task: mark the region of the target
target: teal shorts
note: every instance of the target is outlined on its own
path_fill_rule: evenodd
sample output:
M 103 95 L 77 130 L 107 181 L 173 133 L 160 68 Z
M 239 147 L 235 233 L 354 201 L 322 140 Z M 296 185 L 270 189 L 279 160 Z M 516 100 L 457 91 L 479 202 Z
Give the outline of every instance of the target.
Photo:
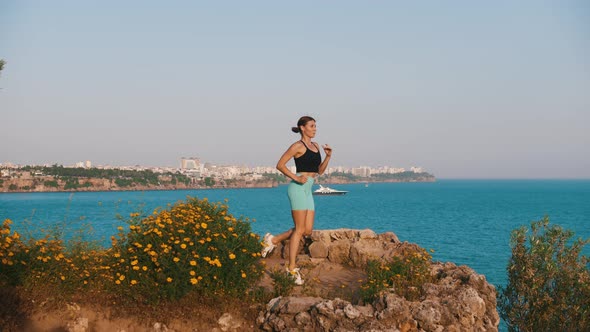
M 288 187 L 287 191 L 291 206 L 291 210 L 309 210 L 314 211 L 315 209 L 314 201 L 312 191 L 312 187 L 314 183 L 314 178 L 309 176 L 306 183 L 302 184 L 292 180 Z

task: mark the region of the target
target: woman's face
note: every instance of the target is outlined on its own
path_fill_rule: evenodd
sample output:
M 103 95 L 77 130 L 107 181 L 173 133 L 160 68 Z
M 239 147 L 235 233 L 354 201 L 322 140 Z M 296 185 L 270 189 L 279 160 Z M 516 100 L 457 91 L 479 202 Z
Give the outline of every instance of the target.
M 308 121 L 305 126 L 300 126 L 303 136 L 304 135 L 311 138 L 315 137 L 316 131 L 317 130 L 315 121 Z

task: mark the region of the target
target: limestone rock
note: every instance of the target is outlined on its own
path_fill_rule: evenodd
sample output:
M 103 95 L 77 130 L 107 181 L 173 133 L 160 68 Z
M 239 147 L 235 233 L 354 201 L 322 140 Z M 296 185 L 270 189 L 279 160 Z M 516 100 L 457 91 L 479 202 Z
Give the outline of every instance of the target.
M 452 263 L 432 263 L 430 267 L 432 282 L 422 285 L 422 298 L 416 301 L 410 301 L 394 293 L 394 289 L 386 290 L 371 303 L 360 305 L 337 298 L 301 297 L 294 297 L 275 298 L 268 303 L 265 310 L 260 312 L 257 319 L 258 327 L 267 331 L 457 331 L 498 331 L 499 317 L 496 307 L 496 288 L 487 282 L 485 276 L 478 274 L 467 266 L 457 266 Z M 301 246 L 298 257 L 299 263 L 303 263 L 305 249 L 309 253 L 305 260 L 320 271 L 327 272 L 339 265 L 338 269 L 363 269 L 369 260 L 387 260 L 423 249 L 414 243 L 401 242 L 394 233 L 390 232 L 377 235 L 371 230 L 336 229 L 338 230 L 315 230 L 311 236 L 312 243 L 306 249 Z
M 221 330 L 225 332 L 228 331 L 236 331 L 242 326 L 242 322 L 234 318 L 231 314 L 227 313 L 225 313 L 218 319 L 218 323 Z

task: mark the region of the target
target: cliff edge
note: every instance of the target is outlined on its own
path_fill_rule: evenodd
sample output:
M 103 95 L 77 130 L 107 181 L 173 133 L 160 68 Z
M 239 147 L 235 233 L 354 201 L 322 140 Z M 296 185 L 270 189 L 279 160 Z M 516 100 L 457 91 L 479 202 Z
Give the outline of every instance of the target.
M 487 282 L 485 277 L 466 266 L 458 266 L 452 263 L 434 262 L 430 264 L 431 282 L 423 284 L 420 298 L 412 301 L 398 295 L 392 289 L 383 291 L 370 304 L 358 299 L 359 282 L 366 277 L 364 268 L 369 260 L 387 261 L 392 258 L 421 248 L 415 244 L 400 241 L 394 233 L 377 234 L 371 230 L 338 229 L 334 230 L 316 230 L 298 254 L 298 259 L 306 284 L 297 288 L 291 296 L 273 298 L 259 314 L 257 324 L 262 330 L 271 331 L 304 330 L 309 331 L 498 331 L 499 317 L 496 307 L 496 288 Z M 278 268 L 288 256 L 288 244 L 284 243 L 274 250 L 267 261 L 267 271 Z M 261 282 L 268 287 L 269 277 Z M 348 296 L 352 301 L 340 299 Z

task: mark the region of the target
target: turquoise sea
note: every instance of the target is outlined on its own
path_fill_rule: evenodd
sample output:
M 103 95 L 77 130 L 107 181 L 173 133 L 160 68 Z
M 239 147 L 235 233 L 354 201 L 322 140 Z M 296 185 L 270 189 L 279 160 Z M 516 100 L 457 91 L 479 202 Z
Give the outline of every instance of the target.
M 433 183 L 382 183 L 335 185 L 329 187 L 350 192 L 343 196 L 316 197 L 316 229 L 354 228 L 359 229 L 370 228 L 378 232 L 393 231 L 403 241 L 414 242 L 425 248 L 435 250 L 434 259 L 468 265 L 485 276 L 494 285 L 504 285 L 506 281 L 506 265 L 510 256 L 509 242 L 511 230 L 548 215 L 551 221 L 575 232 L 577 237 L 590 238 L 590 180 L 440 180 Z M 292 226 L 289 203 L 286 194 L 286 186 L 266 189 L 230 189 L 129 192 L 46 193 L 0 193 L 0 219 L 12 219 L 16 230 L 35 233 L 56 223 L 63 222 L 72 230 L 86 223 L 94 228 L 94 236 L 108 245 L 110 236 L 116 233 L 116 227 L 125 224 L 116 218 L 116 213 L 126 216 L 141 209 L 150 213 L 154 208 L 185 199 L 187 195 L 218 201 L 228 200 L 230 212 L 237 216 L 242 215 L 256 221 L 251 224 L 255 233 L 280 232 Z M 590 248 L 586 247 L 585 254 L 590 254 Z

